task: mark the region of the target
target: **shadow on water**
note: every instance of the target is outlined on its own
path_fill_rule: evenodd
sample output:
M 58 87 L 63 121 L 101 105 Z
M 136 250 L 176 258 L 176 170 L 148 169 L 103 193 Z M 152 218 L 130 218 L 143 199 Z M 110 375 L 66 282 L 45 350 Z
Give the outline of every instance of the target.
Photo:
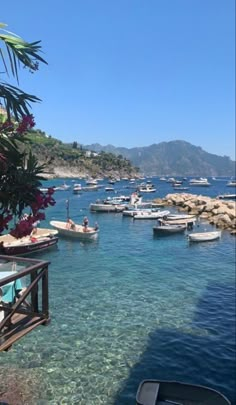
M 180 329 L 157 329 L 149 335 L 146 349 L 143 353 L 138 362 L 131 368 L 129 376 L 117 394 L 113 404 L 116 405 L 128 405 L 135 404 L 135 396 L 139 383 L 144 379 L 176 380 L 188 383 L 204 385 L 210 387 L 219 391 L 227 397 L 231 401 L 232 405 L 236 405 L 236 389 L 235 376 L 236 372 L 235 355 L 235 335 L 236 331 L 235 326 L 235 288 L 233 287 L 221 284 L 209 284 L 198 302 L 192 324 Z M 219 318 L 221 327 L 219 327 Z M 220 301 L 217 296 L 221 297 Z

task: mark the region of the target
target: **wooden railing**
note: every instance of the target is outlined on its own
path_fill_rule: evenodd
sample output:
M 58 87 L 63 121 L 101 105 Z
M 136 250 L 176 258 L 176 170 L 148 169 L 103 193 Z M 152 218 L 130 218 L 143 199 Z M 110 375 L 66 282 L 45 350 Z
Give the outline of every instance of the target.
M 48 266 L 50 262 L 24 258 L 7 256 L 0 256 L 0 276 L 1 274 L 1 266 L 11 265 L 16 267 L 20 263 L 26 266 L 18 272 L 16 271 L 4 278 L 0 278 L 0 351 L 7 350 L 18 340 L 41 324 L 46 325 L 50 322 L 49 311 L 48 282 Z M 26 286 L 23 288 L 13 290 L 14 296 L 12 302 L 4 302 L 3 297 L 4 287 L 16 286 L 16 282 Z

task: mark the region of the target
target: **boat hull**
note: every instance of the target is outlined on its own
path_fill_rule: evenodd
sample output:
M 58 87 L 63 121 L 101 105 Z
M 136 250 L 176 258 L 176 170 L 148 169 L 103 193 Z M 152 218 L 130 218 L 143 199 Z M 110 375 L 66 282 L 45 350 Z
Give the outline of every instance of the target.
M 112 204 L 101 204 L 91 203 L 90 206 L 90 210 L 94 212 L 114 212 L 114 213 L 118 212 L 122 212 L 126 208 L 125 206 L 121 206 Z
M 95 240 L 98 236 L 98 232 L 100 231 L 93 229 L 95 228 L 87 227 L 87 231 L 84 231 L 84 227 L 81 225 L 75 225 L 75 229 L 68 229 L 66 228 L 67 224 L 66 222 L 56 221 L 50 221 L 50 225 L 54 227 L 58 232 L 58 234 L 62 236 L 80 240 L 84 241 Z
M 36 252 L 47 249 L 57 244 L 58 240 L 58 237 L 52 236 L 54 237 L 47 237 L 39 239 L 33 238 L 33 240 L 29 240 L 28 243 L 24 241 L 12 242 L 5 243 L 3 246 L 3 253 L 10 256 L 28 255 L 33 253 Z
M 153 231 L 154 235 L 163 236 L 161 235 L 165 236 L 179 233 L 183 233 L 186 229 L 186 225 L 171 225 L 167 226 L 162 225 L 164 226 L 157 226 L 153 227 Z
M 188 237 L 190 242 L 202 242 L 213 241 L 219 239 L 221 236 L 221 232 L 219 231 L 215 231 L 217 232 L 213 232 L 195 233 L 189 234 Z

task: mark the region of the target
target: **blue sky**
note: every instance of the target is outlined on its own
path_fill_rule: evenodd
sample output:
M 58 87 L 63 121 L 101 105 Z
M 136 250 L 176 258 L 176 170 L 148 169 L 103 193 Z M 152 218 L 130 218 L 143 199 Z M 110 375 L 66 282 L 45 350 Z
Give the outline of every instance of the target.
M 39 71 L 32 75 L 23 70 L 20 74 L 20 88 L 41 98 L 42 102 L 32 108 L 38 128 L 65 142 L 76 141 L 83 144 L 99 143 L 103 145 L 110 144 L 127 147 L 146 146 L 164 141 L 185 140 L 209 152 L 235 159 L 235 0 L 50 0 L 46 1 L 13 0 L 1 3 L 0 21 L 8 24 L 8 29 L 29 41 L 42 40 L 44 56 L 49 66 L 41 66 Z

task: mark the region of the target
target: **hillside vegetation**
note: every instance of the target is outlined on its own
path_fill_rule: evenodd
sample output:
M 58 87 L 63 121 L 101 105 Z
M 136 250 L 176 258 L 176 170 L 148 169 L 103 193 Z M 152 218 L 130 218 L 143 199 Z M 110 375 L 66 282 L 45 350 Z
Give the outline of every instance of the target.
M 37 157 L 40 163 L 47 163 L 47 175 L 50 177 L 69 177 L 106 176 L 111 177 L 116 176 L 120 177 L 127 176 L 135 176 L 138 172 L 138 168 L 133 167 L 131 163 L 127 158 L 123 158 L 120 154 L 114 154 L 110 152 L 102 151 L 98 153 L 86 150 L 75 142 L 72 144 L 66 144 L 57 139 L 47 135 L 40 130 L 32 130 L 27 134 L 26 138 L 28 146 Z

